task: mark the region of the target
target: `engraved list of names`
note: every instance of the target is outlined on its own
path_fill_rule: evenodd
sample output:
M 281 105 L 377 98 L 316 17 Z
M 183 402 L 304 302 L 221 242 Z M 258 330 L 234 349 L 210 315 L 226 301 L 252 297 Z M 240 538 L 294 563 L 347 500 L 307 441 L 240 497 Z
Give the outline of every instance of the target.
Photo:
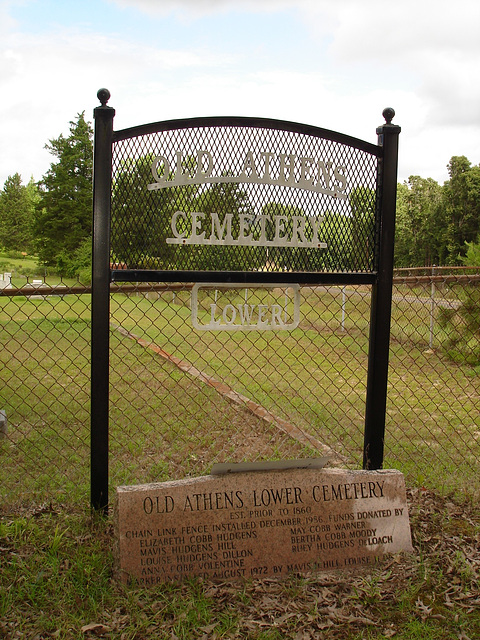
M 134 578 L 144 586 L 196 576 L 224 580 L 285 575 L 290 572 L 324 571 L 373 564 L 385 554 L 412 550 L 403 474 L 396 471 L 349 471 L 334 469 L 295 469 L 231 474 L 117 488 L 116 518 L 119 572 L 122 579 Z

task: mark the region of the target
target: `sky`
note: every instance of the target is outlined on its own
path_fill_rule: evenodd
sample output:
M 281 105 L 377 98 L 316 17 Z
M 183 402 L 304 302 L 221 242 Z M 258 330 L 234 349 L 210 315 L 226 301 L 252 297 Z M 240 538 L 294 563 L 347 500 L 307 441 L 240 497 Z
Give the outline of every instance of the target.
M 474 0 L 404 0 L 394 3 L 387 0 L 0 0 L 0 189 L 9 175 L 19 172 L 24 182 L 41 179 L 54 159 L 45 148 L 47 141 L 69 133 L 69 125 L 83 110 L 87 119 L 93 122 L 93 109 L 98 105 L 97 90 L 105 86 L 111 93 L 110 105 L 116 109 L 115 130 L 173 118 L 226 115 L 254 116 L 283 119 L 326 128 L 376 143 L 376 127 L 384 123 L 382 112 L 385 107 L 395 108 L 394 124 L 402 126 L 399 143 L 399 183 L 416 174 L 442 183 L 448 179 L 447 165 L 452 155 L 464 155 L 474 164 L 480 164 L 480 2 Z

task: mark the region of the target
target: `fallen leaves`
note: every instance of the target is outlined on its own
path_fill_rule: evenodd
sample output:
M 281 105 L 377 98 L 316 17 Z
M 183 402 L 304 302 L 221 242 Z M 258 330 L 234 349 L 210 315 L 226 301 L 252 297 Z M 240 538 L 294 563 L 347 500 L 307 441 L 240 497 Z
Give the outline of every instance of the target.
M 39 626 L 37 609 L 25 605 L 0 620 L 0 636 L 9 640 L 59 638 L 78 638 L 80 634 L 87 640 L 99 638 L 121 640 L 174 640 L 188 637 L 194 640 L 222 640 L 267 637 L 280 637 L 290 640 L 315 640 L 326 637 L 330 640 L 340 640 L 351 637 L 367 637 L 371 633 L 382 633 L 384 638 L 405 637 L 405 626 L 411 622 L 438 629 L 438 636 L 468 640 L 480 637 L 480 513 L 476 504 L 459 505 L 422 488 L 408 492 L 414 548 L 413 555 L 395 554 L 374 568 L 365 568 L 355 572 L 313 574 L 305 576 L 292 574 L 285 579 L 252 580 L 244 583 L 217 583 L 201 580 L 143 590 L 110 582 L 105 605 L 100 605 L 87 617 L 96 621 L 71 624 L 72 618 L 86 606 L 76 590 L 69 595 L 70 611 L 61 630 L 47 632 Z M 1 542 L 0 557 L 5 567 L 12 563 L 24 566 L 35 557 L 35 547 L 27 536 L 12 535 L 15 527 L 8 525 L 9 534 Z M 59 569 L 63 575 L 75 571 L 75 559 L 69 555 L 58 558 Z M 87 548 L 92 540 L 92 532 L 81 529 L 76 538 L 77 544 Z M 46 506 L 31 512 L 36 522 L 40 522 L 39 511 L 51 518 L 50 507 Z M 106 557 L 113 536 L 101 529 Z M 24 635 L 18 631 L 18 618 L 30 625 L 31 633 Z M 41 565 L 35 565 L 35 576 L 40 576 Z M 24 578 L 23 572 L 19 572 L 15 584 Z
M 81 632 L 84 634 L 92 633 L 97 636 L 103 636 L 111 631 L 110 627 L 106 625 L 98 623 L 90 623 L 81 627 Z

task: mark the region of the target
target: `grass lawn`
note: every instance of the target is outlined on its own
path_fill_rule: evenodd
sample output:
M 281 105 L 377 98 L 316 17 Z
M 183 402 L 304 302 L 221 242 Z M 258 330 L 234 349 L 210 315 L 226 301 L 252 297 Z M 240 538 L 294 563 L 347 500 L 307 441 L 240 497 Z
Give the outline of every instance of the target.
M 8 272 L 17 275 L 28 272 L 29 276 L 33 272 L 38 272 L 39 276 L 43 272 L 42 268 L 38 266 L 37 258 L 34 256 L 20 254 L 17 252 L 4 252 L 0 251 L 0 273 Z
M 467 503 L 459 504 L 424 490 L 409 491 L 410 513 L 414 546 L 414 554 L 390 557 L 369 572 L 330 573 L 302 576 L 294 574 L 283 580 L 272 579 L 222 583 L 193 579 L 182 584 L 167 584 L 147 590 L 120 584 L 112 579 L 114 538 L 110 521 L 94 518 L 77 507 L 44 504 L 0 518 L 0 637 L 6 640 L 25 638 L 76 640 L 102 637 L 114 640 L 228 639 L 241 638 L 256 640 L 307 639 L 329 638 L 350 640 L 394 638 L 400 640 L 474 640 L 480 636 L 480 517 L 477 504 Z
M 49 270 L 38 263 L 38 258 L 31 255 L 23 255 L 18 252 L 0 252 L 0 275 L 7 273 L 11 273 L 11 283 L 16 288 L 21 288 L 34 280 L 41 280 L 48 283 L 51 286 L 61 285 L 66 286 L 73 286 L 78 285 L 78 280 L 74 278 L 67 278 L 49 274 Z
M 341 326 L 341 291 L 304 289 L 300 326 L 292 331 L 228 333 L 192 330 L 187 292 L 167 293 L 154 299 L 116 294 L 111 299 L 111 485 L 154 481 L 207 473 L 214 462 L 318 455 L 318 441 L 345 457 L 347 467 L 361 467 L 368 342 L 368 301 L 360 295 L 347 301 L 345 327 Z M 0 361 L 2 369 L 1 405 L 7 412 L 10 426 L 8 438 L 0 441 L 0 451 L 5 461 L 0 470 L 0 491 L 14 502 L 24 494 L 41 500 L 53 495 L 83 501 L 88 494 L 89 468 L 90 296 L 70 295 L 62 297 L 0 298 Z M 384 466 L 403 470 L 410 486 L 428 486 L 447 493 L 453 489 L 477 491 L 480 485 L 479 462 L 480 403 L 480 374 L 470 367 L 451 363 L 422 343 L 422 318 L 411 317 L 407 338 L 401 342 L 394 324 L 391 349 Z M 208 385 L 116 330 L 118 325 L 241 394 L 306 434 L 302 441 L 235 404 Z
M 197 580 L 145 590 L 113 581 L 114 538 L 111 520 L 92 518 L 87 510 L 89 490 L 90 296 L 0 298 L 0 408 L 6 408 L 9 421 L 8 437 L 0 440 L 0 638 L 127 639 L 251 638 L 260 640 L 325 638 L 426 640 L 473 640 L 480 636 L 479 402 L 479 371 L 446 361 L 438 351 L 428 349 L 428 334 L 422 314 L 410 314 L 406 328 L 394 321 L 391 345 L 385 464 L 406 473 L 414 547 L 413 555 L 389 558 L 370 573 L 306 576 L 292 575 L 287 579 L 221 584 Z M 300 326 L 293 331 L 232 333 L 194 331 L 191 326 L 187 291 L 148 298 L 116 294 L 111 299 L 111 485 L 155 481 L 208 473 L 213 462 L 313 456 L 319 453 L 311 446 L 218 393 L 213 387 L 115 329 L 119 325 L 266 408 L 270 412 L 346 457 L 346 466 L 361 466 L 368 339 L 368 300 L 361 294 L 347 298 L 343 325 L 341 290 L 304 290 Z

